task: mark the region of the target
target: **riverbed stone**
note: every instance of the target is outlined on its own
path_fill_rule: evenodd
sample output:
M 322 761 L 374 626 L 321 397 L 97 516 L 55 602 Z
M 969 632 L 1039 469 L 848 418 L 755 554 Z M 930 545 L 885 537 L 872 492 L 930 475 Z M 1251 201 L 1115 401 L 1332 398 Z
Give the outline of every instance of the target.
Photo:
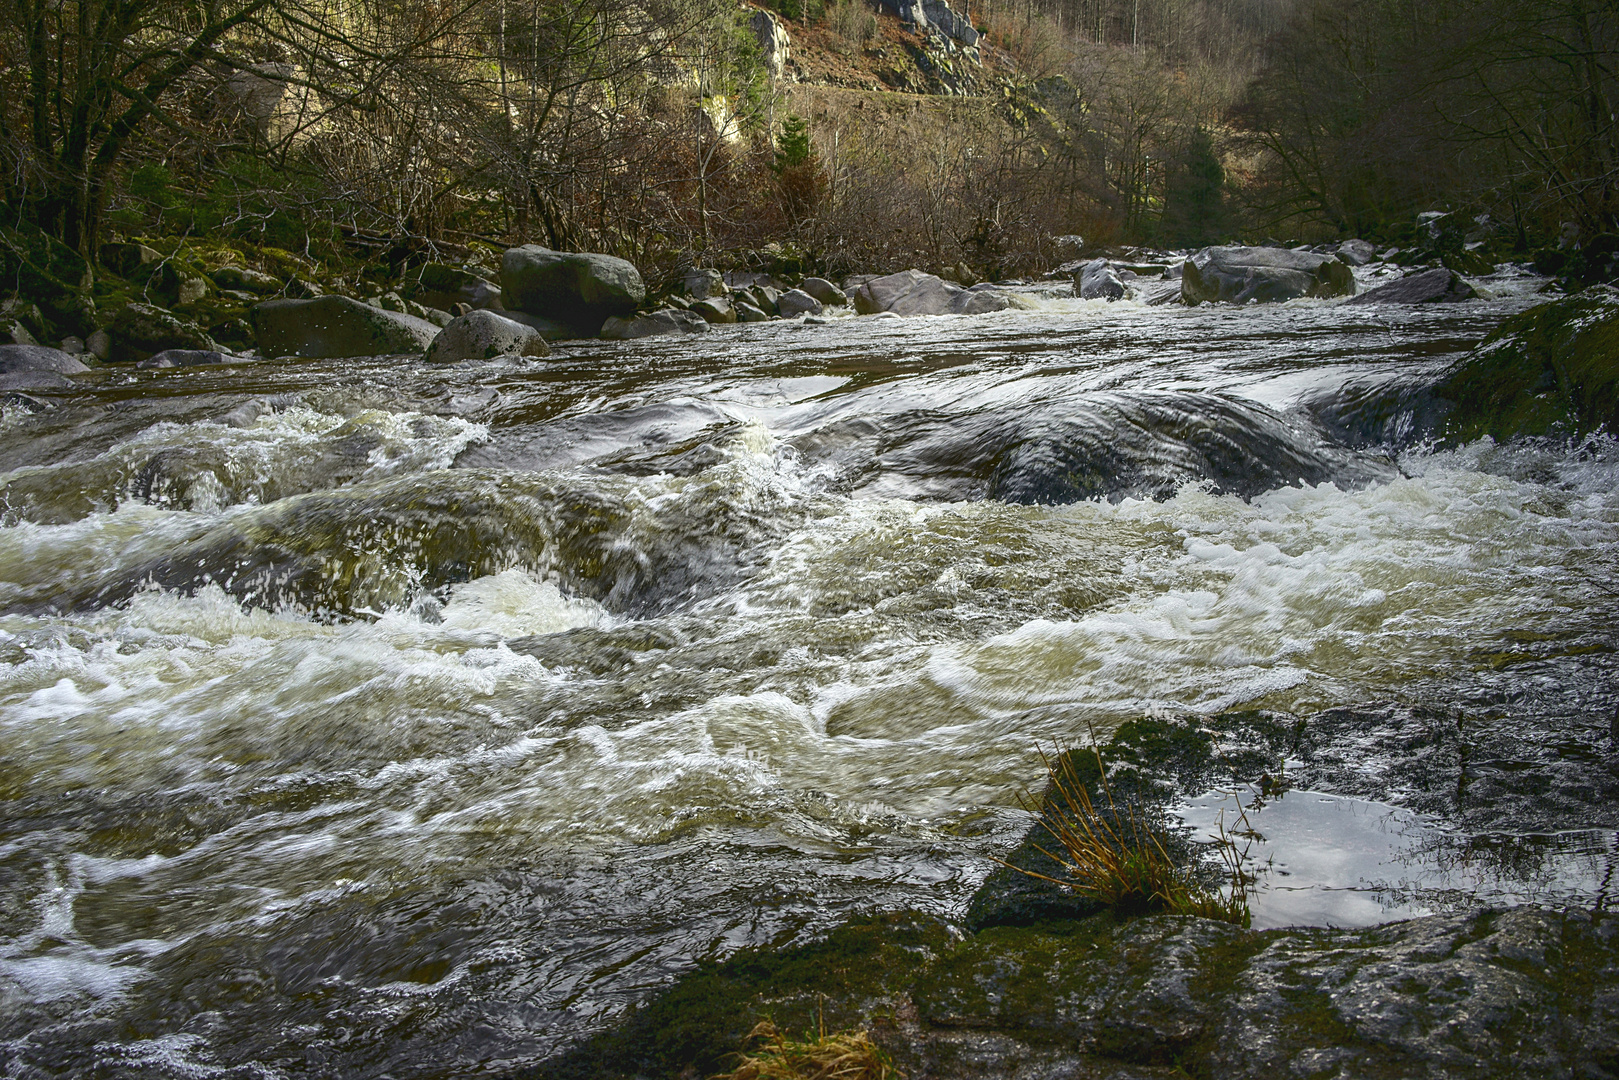
M 1269 247 L 1226 246 L 1203 249 L 1185 262 L 1182 274 L 1182 297 L 1189 304 L 1208 302 L 1276 302 L 1303 297 L 1353 296 L 1357 288 L 1350 267 L 1334 255 Z
M 913 269 L 864 281 L 850 295 L 857 314 L 866 315 L 888 312 L 902 316 L 927 315 L 940 315 L 952 313 L 951 305 L 956 295 L 964 291 L 959 285 L 945 282 L 937 276 Z
M 1340 260 L 1353 267 L 1366 265 L 1374 261 L 1377 256 L 1376 247 L 1371 242 L 1356 238 L 1342 241 L 1332 250 Z
M 172 349 L 159 352 L 137 363 L 135 367 L 143 369 L 159 369 L 227 364 L 250 362 L 250 358 L 215 350 L 199 350 Z
M 581 336 L 594 336 L 609 316 L 625 317 L 633 314 L 646 297 L 645 285 L 638 270 L 628 261 L 604 254 L 559 252 L 532 244 L 508 249 L 503 256 L 501 276 L 503 306 L 579 329 Z
M 677 334 L 705 333 L 709 331 L 709 323 L 694 313 L 670 308 L 664 308 L 628 319 L 611 315 L 604 323 L 599 336 L 608 340 L 631 340 L 644 337 Z
M 800 286 L 801 290 L 827 306 L 845 306 L 848 302 L 848 298 L 844 291 L 827 279 L 812 276 L 804 279 Z
M 808 292 L 795 288 L 782 293 L 778 300 L 778 308 L 782 317 L 786 318 L 801 315 L 820 315 L 824 310 L 824 304 Z
M 1095 259 L 1085 264 L 1080 270 L 1076 284 L 1079 297 L 1086 300 L 1101 299 L 1112 301 L 1123 298 L 1126 293 L 1125 285 L 1117 272 L 1104 259 Z
M 453 319 L 434 339 L 424 358 L 430 362 L 450 362 L 468 360 L 488 359 L 498 355 L 549 356 L 550 349 L 543 337 L 536 329 L 492 311 L 479 309 Z
M 347 297 L 331 295 L 305 300 L 282 299 L 264 302 L 253 307 L 250 314 L 260 355 L 268 357 L 296 355 L 311 358 L 332 358 L 423 353 L 441 331 L 434 324 L 406 313 L 386 311 Z
M 1478 295 L 1477 291 L 1458 274 L 1448 268 L 1440 267 L 1410 274 L 1359 294 L 1346 301 L 1346 305 L 1366 305 L 1380 303 L 1412 304 L 1454 302 L 1475 299 Z
M 708 299 L 698 300 L 691 304 L 689 310 L 710 324 L 730 324 L 737 321 L 736 311 L 728 297 L 716 296 Z
M 167 349 L 218 350 L 217 344 L 199 325 L 163 308 L 143 303 L 128 303 L 114 314 L 110 325 L 113 361 L 136 361 Z
M 62 374 L 77 374 L 91 370 L 77 357 L 60 350 L 36 344 L 0 344 L 0 373 L 9 374 L 34 371 L 44 371 Z
M 736 305 L 737 320 L 744 323 L 763 322 L 771 320 L 771 316 L 759 308 L 745 301 L 738 301 Z

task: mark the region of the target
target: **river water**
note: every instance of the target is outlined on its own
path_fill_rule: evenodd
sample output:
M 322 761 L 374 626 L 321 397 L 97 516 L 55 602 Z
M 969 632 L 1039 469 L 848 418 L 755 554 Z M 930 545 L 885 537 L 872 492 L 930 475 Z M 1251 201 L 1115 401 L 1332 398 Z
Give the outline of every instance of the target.
M 6 405 L 0 445 L 0 1060 L 8 1077 L 407 1077 L 495 1075 L 537 1061 L 614 1018 L 702 958 L 811 935 L 854 912 L 911 905 L 952 916 L 1028 824 L 1017 797 L 1041 782 L 1039 748 L 1078 742 L 1149 710 L 1283 709 L 1444 700 L 1506 687 L 1537 708 L 1607 715 L 1614 709 L 1612 597 L 1619 588 L 1619 455 L 1614 446 L 1350 446 L 1325 436 L 1321 410 L 1344 385 L 1431 374 L 1533 298 L 1534 279 L 1505 277 L 1489 300 L 1411 310 L 1306 301 L 1260 308 L 1159 308 L 1026 297 L 1018 310 L 978 317 L 833 319 L 730 327 L 693 339 L 561 343 L 552 359 L 431 368 L 399 357 L 94 374 L 76 388 Z M 1552 667 L 1480 662 L 1521 642 L 1575 642 Z

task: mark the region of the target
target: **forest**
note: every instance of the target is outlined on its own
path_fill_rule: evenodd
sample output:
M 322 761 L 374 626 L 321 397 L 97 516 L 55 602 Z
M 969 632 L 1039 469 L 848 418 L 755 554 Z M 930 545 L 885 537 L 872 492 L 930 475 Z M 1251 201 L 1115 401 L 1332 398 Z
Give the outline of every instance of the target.
M 1043 270 L 1064 258 L 1064 243 L 1193 246 L 1234 239 L 1296 242 L 1355 236 L 1395 245 L 1409 241 L 1419 212 L 1449 211 L 1452 244 L 1540 262 L 1554 271 L 1612 245 L 1619 208 L 1615 70 L 1619 9 L 1604 0 L 979 0 L 952 14 L 973 46 L 901 20 L 926 6 L 905 0 L 771 0 L 796 62 L 768 55 L 758 9 L 717 0 L 6 0 L 0 23 L 0 237 L 7 291 L 50 306 L 63 326 L 96 305 L 101 245 L 134 240 L 287 252 L 292 259 L 387 277 L 412 264 L 523 241 L 627 256 L 653 279 L 696 264 L 843 273 L 923 266 L 996 279 Z M 902 87 L 819 96 L 802 60 L 813 50 L 873 70 L 896 55 L 914 78 Z M 882 103 L 921 96 L 936 104 L 896 121 Z

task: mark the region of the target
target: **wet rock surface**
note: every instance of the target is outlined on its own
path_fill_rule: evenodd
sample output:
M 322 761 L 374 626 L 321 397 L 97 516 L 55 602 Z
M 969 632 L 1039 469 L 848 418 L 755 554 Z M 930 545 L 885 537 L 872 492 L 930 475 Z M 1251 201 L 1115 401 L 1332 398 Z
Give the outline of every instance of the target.
M 981 1077 L 1411 1077 L 1612 1076 L 1619 1065 L 1619 922 L 1591 913 L 1492 909 L 1463 915 L 1430 917 L 1367 930 L 1252 930 L 1190 917 L 1158 916 L 1121 923 L 1106 915 L 963 935 L 948 923 L 908 912 L 850 924 L 818 943 L 778 953 L 753 952 L 687 977 L 620 1028 L 518 1077 L 553 1078 L 706 1075 L 721 1067 L 758 1016 L 769 1015 L 784 1029 L 865 1027 L 914 1080 L 966 1080 Z

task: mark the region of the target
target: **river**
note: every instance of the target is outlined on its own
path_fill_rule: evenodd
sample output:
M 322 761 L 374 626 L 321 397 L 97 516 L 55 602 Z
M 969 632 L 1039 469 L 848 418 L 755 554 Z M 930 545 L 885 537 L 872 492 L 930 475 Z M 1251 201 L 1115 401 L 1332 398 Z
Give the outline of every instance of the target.
M 1536 715 L 1611 714 L 1616 703 L 1612 598 L 1619 585 L 1619 452 L 1613 444 L 1434 447 L 1330 438 L 1324 410 L 1343 386 L 1433 373 L 1535 297 L 1536 278 L 1487 280 L 1495 298 L 1426 308 L 1345 307 L 1333 302 L 1186 309 L 1025 297 L 1017 310 L 977 317 L 848 318 L 741 325 L 690 338 L 560 343 L 551 359 L 431 367 L 405 358 L 270 362 L 220 369 L 110 370 L 5 406 L 0 436 L 0 1069 L 7 1077 L 476 1077 L 530 1065 L 612 1020 L 701 959 L 810 936 L 854 912 L 910 905 L 952 916 L 1029 824 L 1018 795 L 1041 784 L 1040 748 L 1074 744 L 1151 710 L 1275 709 L 1301 715 L 1336 706 L 1510 697 L 1531 739 Z

